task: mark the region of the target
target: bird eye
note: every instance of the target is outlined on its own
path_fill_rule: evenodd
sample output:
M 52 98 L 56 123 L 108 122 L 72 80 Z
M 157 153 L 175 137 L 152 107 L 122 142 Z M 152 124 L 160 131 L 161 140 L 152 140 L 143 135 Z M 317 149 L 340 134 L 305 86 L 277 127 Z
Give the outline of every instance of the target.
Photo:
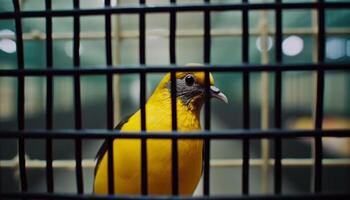
M 188 86 L 192 86 L 193 85 L 195 81 L 193 76 L 191 75 L 187 75 L 185 78 L 186 85 Z

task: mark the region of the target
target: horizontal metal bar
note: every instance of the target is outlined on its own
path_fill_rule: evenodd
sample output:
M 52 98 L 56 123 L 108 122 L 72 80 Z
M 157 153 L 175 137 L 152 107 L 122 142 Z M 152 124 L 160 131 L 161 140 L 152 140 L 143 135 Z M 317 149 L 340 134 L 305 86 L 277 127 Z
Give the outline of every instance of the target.
M 223 72 L 249 72 L 272 71 L 311 71 L 320 69 L 325 70 L 341 70 L 350 71 L 350 65 L 346 64 L 324 63 L 314 64 L 308 63 L 310 64 L 270 64 L 262 65 L 258 64 L 234 65 L 211 65 L 195 66 L 171 65 L 167 65 L 167 67 L 162 67 L 158 65 L 134 65 L 104 66 L 94 66 L 92 67 L 88 66 L 84 68 L 69 68 L 64 69 L 60 68 L 48 69 L 0 69 L 0 76 L 37 76 L 54 75 L 58 76 L 81 75 L 104 75 L 112 73 L 112 74 L 145 73 L 175 72 L 198 71 Z
M 240 3 L 220 4 L 214 3 L 192 4 L 188 4 L 184 5 L 180 4 L 173 4 L 156 6 L 152 5 L 138 5 L 128 6 L 108 7 L 92 9 L 78 9 L 62 10 L 40 11 L 23 11 L 19 13 L 11 12 L 6 12 L 0 13 L 0 19 L 9 19 L 14 18 L 18 16 L 22 18 L 29 17 L 44 17 L 48 16 L 57 17 L 63 17 L 79 15 L 80 16 L 96 15 L 115 14 L 128 14 L 151 13 L 173 12 L 208 11 L 219 11 L 240 10 L 244 9 L 251 10 L 280 9 L 314 9 L 318 8 L 323 7 L 327 9 L 346 8 L 350 8 L 350 2 L 327 2 L 323 3 L 313 2 L 308 3 L 264 3 L 244 4 Z
M 140 139 L 144 139 L 148 138 L 153 139 L 222 139 L 243 139 L 248 138 L 252 139 L 267 138 L 289 138 L 312 137 L 318 135 L 321 137 L 350 137 L 350 129 L 322 130 L 283 130 L 279 129 L 257 130 L 252 129 L 250 130 L 244 130 L 238 129 L 222 131 L 202 131 L 186 133 L 174 131 L 164 132 L 153 132 L 149 131 L 133 132 L 121 132 L 117 130 L 97 129 L 84 129 L 80 130 L 68 129 L 49 130 L 37 129 L 30 130 L 0 130 L 0 138 L 20 138 L 43 139 L 51 138 L 60 139 L 73 139 L 77 138 L 86 139 L 113 139 L 117 138 Z
M 242 167 L 242 159 L 210 159 L 210 168 L 221 168 Z M 290 168 L 304 167 L 308 167 L 313 165 L 313 159 L 303 158 L 286 158 L 282 160 L 282 166 Z M 331 158 L 327 159 L 323 159 L 323 167 L 350 167 L 350 159 Z M 61 169 L 74 170 L 76 166 L 76 160 L 54 160 L 52 165 L 54 169 Z M 46 160 L 41 160 L 26 158 L 26 169 L 46 169 Z M 19 163 L 17 158 L 9 160 L 0 160 L 0 168 L 17 168 Z M 89 169 L 94 169 L 96 165 L 96 160 L 92 159 L 82 159 L 82 167 Z M 251 167 L 261 167 L 264 161 L 261 159 L 250 159 L 249 162 Z M 272 166 L 274 165 L 274 159 L 269 159 L 268 164 Z
M 237 36 L 242 36 L 242 30 L 238 28 L 231 28 L 229 29 L 212 29 L 210 34 L 214 37 Z M 205 34 L 202 29 L 191 29 L 187 30 L 176 30 L 176 38 L 197 37 L 201 37 Z M 283 31 L 283 35 L 308 35 L 317 34 L 317 31 L 313 30 L 310 28 L 287 28 Z M 46 33 L 38 30 L 34 30 L 31 32 L 27 32 L 23 34 L 23 40 L 46 40 Z M 80 32 L 80 40 L 94 40 L 105 39 L 105 32 Z M 139 36 L 139 32 L 136 30 L 132 30 L 128 31 L 121 31 L 117 39 L 137 39 Z M 327 28 L 327 35 L 339 35 L 350 34 L 350 28 Z M 169 31 L 165 29 L 163 30 L 152 30 L 146 31 L 146 35 L 150 36 L 169 38 Z M 68 32 L 58 32 L 52 34 L 52 39 L 57 40 L 68 40 L 73 39 L 73 35 Z M 249 32 L 249 36 L 258 36 L 261 34 L 259 30 L 254 29 Z M 9 34 L 7 35 L 1 35 L 0 39 L 16 39 L 14 35 Z M 267 35 L 275 35 L 275 31 L 269 31 Z M 112 39 L 116 38 L 112 33 Z
M 314 164 L 313 159 L 303 158 L 284 158 L 286 159 L 281 159 L 283 167 L 287 167 L 291 168 L 298 167 L 308 167 L 313 165 Z M 211 160 L 211 167 L 223 168 L 230 167 L 241 167 L 242 165 L 242 159 L 215 159 Z M 350 159 L 323 159 L 323 166 L 328 167 L 349 167 L 350 165 Z M 257 167 L 261 167 L 263 164 L 264 160 L 262 159 L 251 159 L 249 160 L 250 166 Z M 268 164 L 272 166 L 274 166 L 275 160 L 272 158 L 268 160 Z
M 147 200 L 151 199 L 162 200 L 170 199 L 179 200 L 298 200 L 302 199 L 323 200 L 330 200 L 328 199 L 337 200 L 346 200 L 350 199 L 350 194 L 304 194 L 272 195 L 249 195 L 241 196 L 237 195 L 233 196 L 197 196 L 193 197 L 189 196 L 150 196 L 112 195 L 95 195 L 87 194 L 83 195 L 79 194 L 57 193 L 53 194 L 45 193 L 31 193 L 25 192 L 23 193 L 0 193 L 0 197 L 8 199 L 16 199 L 20 198 L 29 199 L 80 199 L 86 199 L 90 200 L 97 199 L 95 200 L 110 199 L 117 200 L 121 199 L 126 200 Z

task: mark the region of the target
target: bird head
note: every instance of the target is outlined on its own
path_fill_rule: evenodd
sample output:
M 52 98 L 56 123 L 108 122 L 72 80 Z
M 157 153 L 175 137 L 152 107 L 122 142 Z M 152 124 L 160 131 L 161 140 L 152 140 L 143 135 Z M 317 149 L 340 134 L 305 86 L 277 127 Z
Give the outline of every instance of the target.
M 205 72 L 175 72 L 177 99 L 182 101 L 183 105 L 187 106 L 196 110 L 200 110 L 201 106 L 205 100 L 206 94 L 210 97 L 218 99 L 228 104 L 228 99 L 218 88 L 214 86 L 214 79 L 211 73 L 209 73 L 209 94 L 206 93 L 205 74 Z M 155 93 L 157 93 L 161 91 L 165 91 L 170 94 L 171 92 L 171 74 L 167 73 L 161 81 L 158 86 Z

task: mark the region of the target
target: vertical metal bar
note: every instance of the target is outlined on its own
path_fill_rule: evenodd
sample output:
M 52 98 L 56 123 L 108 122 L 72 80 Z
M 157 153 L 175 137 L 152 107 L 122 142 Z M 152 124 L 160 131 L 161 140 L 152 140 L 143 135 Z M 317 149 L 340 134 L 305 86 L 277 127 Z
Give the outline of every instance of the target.
M 114 122 L 114 118 L 113 97 L 113 75 L 109 73 L 107 75 L 107 127 L 109 130 L 113 130 Z M 112 68 L 112 47 L 111 42 L 112 44 L 111 29 L 111 14 L 106 14 L 105 17 L 105 30 L 106 38 L 105 36 L 106 58 L 106 63 L 108 68 Z M 114 166 L 113 168 L 114 163 L 113 156 L 114 152 L 113 145 L 113 140 L 109 139 L 108 140 L 108 155 L 108 193 L 110 194 L 114 194 Z M 105 7 L 109 7 L 112 5 L 111 4 L 110 0 L 105 0 Z
M 144 195 L 147 195 L 148 191 L 148 187 L 147 174 L 148 170 L 147 169 L 147 146 L 146 139 L 141 139 L 141 174 L 142 172 L 141 179 L 141 185 L 142 191 L 140 192 Z M 141 117 L 141 129 L 142 131 L 146 131 L 146 111 L 145 106 L 146 92 L 146 88 L 145 83 L 146 85 L 146 80 L 145 73 L 141 71 L 140 78 L 140 90 Z
M 210 32 L 211 28 L 210 17 L 210 13 L 207 9 L 205 12 L 204 10 L 204 62 L 206 63 L 210 63 L 211 45 L 211 37 Z M 203 1 L 207 4 L 210 4 L 210 0 L 205 0 Z
M 75 146 L 76 168 L 77 193 L 82 194 L 83 192 L 83 188 L 82 155 L 82 143 L 81 139 L 75 139 Z M 81 129 L 82 127 L 81 108 L 81 103 L 80 80 L 80 76 L 78 75 L 74 75 L 74 92 L 75 124 L 75 128 L 77 129 Z M 79 54 L 80 42 L 80 21 L 79 16 L 75 15 L 73 19 L 74 20 L 73 47 L 73 61 L 75 69 L 80 67 L 80 58 Z M 79 9 L 79 0 L 74 0 L 73 3 L 74 9 Z
M 205 196 L 209 195 L 210 191 L 210 140 L 205 138 L 204 143 L 204 169 L 203 171 L 204 175 L 203 188 L 203 193 Z M 210 32 L 211 28 L 210 17 L 210 12 L 208 11 L 204 11 L 204 62 L 207 64 L 211 63 L 210 62 L 211 46 L 211 36 Z M 210 129 L 210 120 L 211 116 L 210 114 L 211 108 L 209 95 L 210 91 L 210 78 L 209 73 L 207 70 L 205 73 L 205 91 L 206 95 L 204 108 L 205 110 L 204 116 L 205 124 L 205 130 L 209 131 Z M 205 3 L 209 4 L 211 0 L 204 0 Z
M 249 167 L 250 147 L 250 143 L 249 139 L 244 139 L 243 142 L 243 155 L 242 184 L 242 194 L 246 194 L 245 195 L 249 194 Z M 249 104 L 249 102 L 245 102 L 244 100 L 249 100 L 249 74 L 244 73 L 243 80 L 243 111 L 245 113 L 250 111 L 250 110 L 248 105 L 245 104 Z M 249 129 L 249 117 L 248 119 L 249 114 L 243 114 L 243 128 L 245 129 Z
M 174 195 L 178 195 L 179 191 L 178 180 L 178 144 L 177 139 L 172 139 L 172 194 Z M 177 91 L 176 88 L 176 79 L 175 72 L 171 72 L 171 99 L 172 119 L 172 129 L 173 131 L 177 131 L 177 115 L 176 96 Z
M 176 13 L 175 11 L 171 11 L 170 14 L 170 32 L 169 41 L 170 53 L 169 51 L 170 57 L 170 62 L 171 64 L 175 64 L 176 62 Z M 176 0 L 170 0 L 171 4 L 176 4 Z
M 141 139 L 141 191 L 142 195 L 147 195 L 148 193 L 147 166 L 147 144 L 146 139 Z M 146 131 L 146 109 L 145 105 L 146 99 L 146 75 L 144 72 L 140 72 L 140 99 L 141 121 L 141 129 L 142 131 Z M 140 65 L 144 65 L 146 61 L 145 46 L 145 14 L 144 12 L 140 12 L 139 19 L 139 49 Z M 145 0 L 139 0 L 139 4 L 143 5 L 145 4 Z
M 249 62 L 249 21 L 248 10 L 243 8 L 242 13 L 242 60 L 244 64 L 248 64 Z M 242 184 L 242 194 L 248 194 L 249 192 L 249 157 L 250 151 L 249 149 L 250 143 L 249 139 L 243 139 L 243 149 Z M 250 118 L 249 95 L 249 73 L 247 72 L 243 72 L 243 128 L 245 129 L 249 129 L 250 125 Z M 248 0 L 242 0 L 243 5 L 244 4 L 248 4 Z
M 112 51 L 113 55 L 112 58 L 112 62 L 114 66 L 120 64 L 120 49 L 119 51 L 120 45 L 120 16 L 118 15 L 112 15 L 112 35 L 114 35 L 114 41 L 112 37 L 113 44 L 112 42 Z M 114 114 L 114 118 L 113 122 L 118 121 L 120 121 L 120 99 L 121 101 L 120 94 L 120 75 L 114 73 L 113 78 L 113 101 L 114 105 L 113 106 Z M 111 3 L 112 6 L 117 5 L 119 4 L 119 0 L 115 0 L 114 4 Z
M 275 194 L 281 194 L 282 186 L 282 167 L 281 163 L 282 151 L 282 143 L 281 138 L 275 138 L 275 146 L 274 155 L 275 159 L 274 174 L 274 190 Z M 282 87 L 282 75 L 281 71 L 276 71 L 275 76 L 275 93 L 274 97 L 275 107 L 274 114 L 275 124 L 275 128 L 280 129 L 281 127 L 281 121 L 282 103 L 281 99 Z M 276 63 L 282 63 L 282 16 L 281 9 L 278 7 L 275 14 L 276 31 L 275 40 L 276 46 L 276 50 L 275 55 Z M 278 4 L 281 4 L 281 0 L 274 1 Z
M 204 171 L 203 169 L 204 176 L 204 180 L 203 184 L 204 184 L 203 190 L 203 194 L 205 195 L 209 195 L 210 191 L 210 141 L 209 139 L 205 139 L 204 142 Z M 210 106 L 210 102 L 209 95 L 207 95 L 206 95 L 205 114 L 205 130 L 209 131 L 210 129 L 210 114 L 209 114 L 211 109 Z M 205 72 L 205 82 L 207 83 L 206 92 L 208 94 L 209 92 L 209 76 L 208 72 Z
M 318 69 L 317 73 L 316 104 L 316 108 L 315 129 L 317 130 L 322 130 L 323 112 L 324 88 L 324 70 Z M 322 167 L 323 149 L 322 138 L 319 136 L 315 136 L 315 148 L 314 179 L 314 192 L 322 192 Z M 325 41 L 324 6 L 324 0 L 318 0 L 320 7 L 318 7 L 318 64 L 323 63 L 324 61 Z
M 46 129 L 51 130 L 53 127 L 53 82 L 52 77 L 51 75 L 47 75 L 46 84 Z M 54 190 L 53 174 L 52 159 L 52 139 L 50 138 L 51 139 L 46 139 L 46 171 L 47 187 L 47 191 L 51 194 Z M 52 43 L 52 17 L 50 16 L 46 16 L 46 58 L 47 68 L 50 69 L 53 67 Z M 52 9 L 52 4 L 51 0 L 45 0 L 45 7 L 48 12 Z
M 113 155 L 114 155 L 113 148 L 113 140 L 109 139 L 108 139 L 107 143 L 108 151 L 107 156 L 108 154 L 108 168 L 107 172 L 108 176 L 107 178 L 108 184 L 108 194 L 114 194 L 114 165 L 113 160 L 114 162 Z
M 18 124 L 18 128 L 21 132 L 25 127 L 25 123 L 24 118 L 25 120 L 24 99 L 24 76 L 19 74 L 18 79 L 18 87 L 17 112 Z M 21 18 L 17 14 L 15 18 L 16 36 L 17 59 L 18 70 L 19 69 L 20 70 L 24 69 L 24 51 L 23 46 L 22 29 Z M 19 166 L 21 185 L 21 189 L 23 192 L 27 191 L 27 180 L 25 162 L 25 142 L 23 138 L 20 138 L 18 141 Z M 13 0 L 13 4 L 15 12 L 16 14 L 20 13 L 20 9 L 19 0 Z
M 172 194 L 174 195 L 178 195 L 179 191 L 178 180 L 178 144 L 177 139 L 172 139 Z M 177 12 L 174 11 L 170 12 L 170 32 L 169 43 L 170 63 L 172 64 L 176 64 L 176 13 Z M 177 131 L 177 111 L 176 98 L 177 94 L 176 81 L 176 77 L 175 72 L 171 72 L 171 98 L 172 120 L 172 129 L 173 131 Z M 176 0 L 170 0 L 171 5 L 172 4 L 176 4 Z

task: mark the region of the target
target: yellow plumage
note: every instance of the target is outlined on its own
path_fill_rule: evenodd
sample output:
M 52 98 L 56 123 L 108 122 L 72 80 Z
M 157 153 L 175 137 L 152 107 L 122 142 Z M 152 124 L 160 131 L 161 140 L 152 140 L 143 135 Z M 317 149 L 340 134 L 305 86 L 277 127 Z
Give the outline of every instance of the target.
M 114 168 L 115 194 L 141 194 L 141 143 L 139 139 L 117 139 L 113 141 L 114 155 Z M 171 163 L 171 140 L 167 139 L 147 139 L 148 193 L 156 195 L 163 194 L 171 194 L 172 190 Z M 178 141 L 179 193 L 183 195 L 191 195 L 194 191 L 200 179 L 202 168 L 202 154 L 203 144 L 202 140 L 187 140 L 183 139 Z M 146 123 L 147 131 L 171 131 L 171 95 L 169 89 L 170 74 L 166 74 L 154 92 L 146 103 Z M 178 131 L 182 132 L 187 131 L 197 131 L 201 129 L 199 115 L 203 99 L 203 95 L 198 95 L 190 99 L 192 100 L 186 105 L 181 98 L 177 96 L 177 113 Z M 107 161 L 107 151 L 100 157 L 100 162 L 96 169 L 94 185 L 94 192 L 100 194 L 108 194 Z M 140 109 L 135 114 L 131 116 L 125 124 L 121 128 L 121 132 L 134 131 L 140 131 Z M 191 73 L 197 84 L 204 87 L 204 72 Z M 190 73 L 184 72 L 175 74 L 178 80 L 182 79 Z M 215 83 L 210 74 L 210 86 Z

